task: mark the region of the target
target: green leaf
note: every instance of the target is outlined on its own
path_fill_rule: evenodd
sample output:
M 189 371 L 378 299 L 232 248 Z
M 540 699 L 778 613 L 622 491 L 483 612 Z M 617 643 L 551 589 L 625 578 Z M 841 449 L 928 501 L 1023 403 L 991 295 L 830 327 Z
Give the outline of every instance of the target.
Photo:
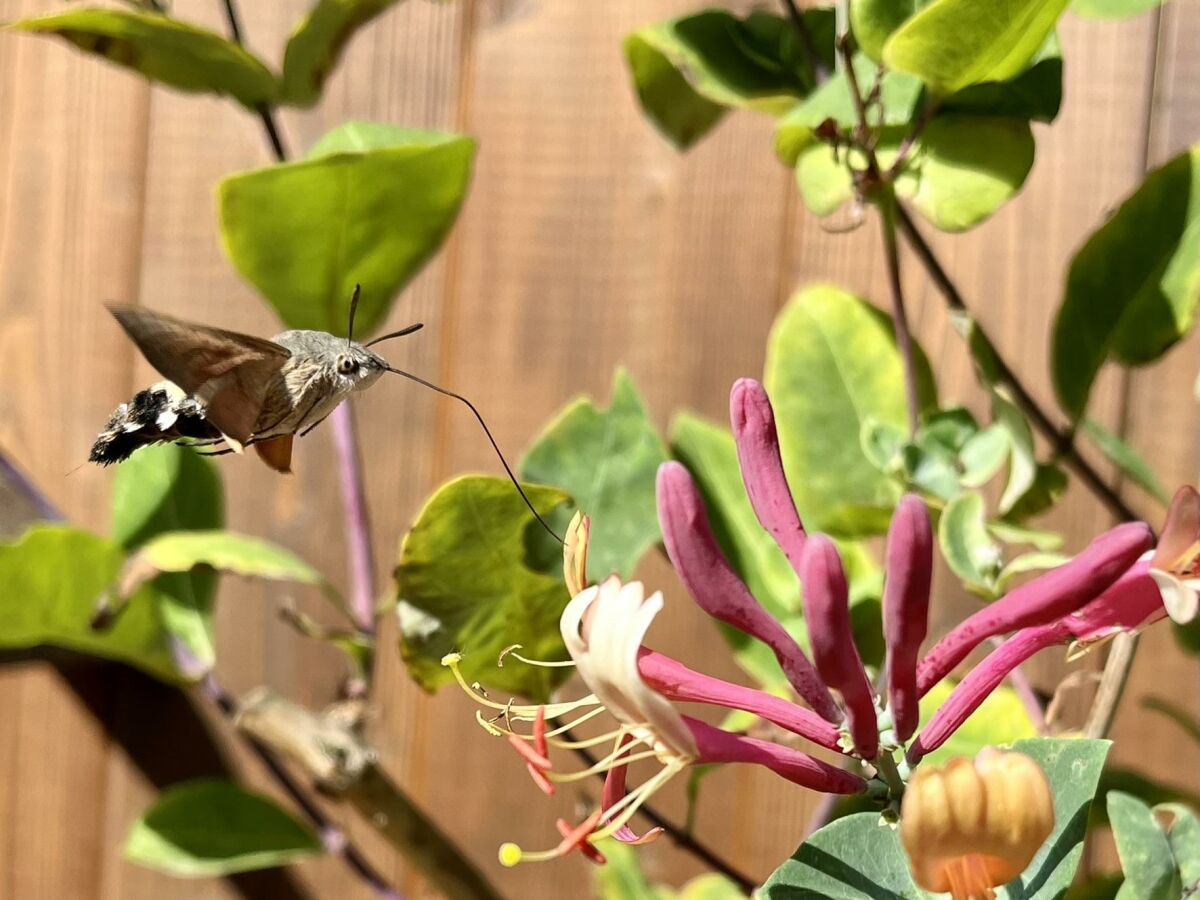
M 1179 803 L 1168 803 L 1155 806 L 1155 811 L 1169 814 L 1174 818 L 1167 830 L 1168 839 L 1183 885 L 1191 888 L 1200 883 L 1200 821 L 1194 809 Z
M 774 872 L 759 892 L 763 900 L 792 900 L 799 897 L 820 897 L 826 900 L 922 900 L 930 896 L 914 885 L 897 830 L 881 823 L 879 813 L 869 812 L 844 817 L 826 826 L 801 845 L 794 855 Z M 1013 882 L 1013 890 L 1002 889 L 996 893 L 1003 900 L 1051 900 L 1060 897 L 1071 883 L 1083 851 L 1087 813 L 1110 742 L 1093 740 L 1037 738 L 1015 742 L 1011 748 L 1030 755 L 1042 768 L 1055 792 L 1055 829 L 1019 880 Z
M 829 216 L 854 197 L 854 188 L 852 176 L 843 159 L 829 143 L 817 142 L 804 147 L 795 159 L 796 182 L 802 198 L 807 208 L 814 214 L 821 217 Z
M 112 488 L 112 538 L 131 552 L 164 533 L 221 528 L 224 521 L 224 497 L 219 473 L 213 464 L 189 448 L 168 444 L 142 448 L 117 469 Z M 153 584 L 161 594 L 160 610 L 165 626 L 187 649 L 196 668 L 209 669 L 216 663 L 212 615 L 217 576 L 213 571 L 202 569 L 160 575 Z
M 1110 765 L 1102 774 L 1096 799 L 1105 798 L 1111 792 L 1119 792 L 1136 797 L 1150 807 L 1178 801 L 1200 808 L 1200 796 L 1182 787 L 1153 780 L 1140 772 Z M 1092 828 L 1110 823 L 1106 804 L 1098 802 L 1092 806 L 1089 824 Z
M 86 52 L 98 55 L 153 80 L 184 91 L 229 95 L 251 110 L 274 99 L 278 86 L 274 75 L 262 62 L 238 45 L 213 32 L 157 13 L 123 9 L 81 8 L 17 21 L 9 27 L 29 32 L 57 36 Z
M 440 663 L 448 652 L 462 653 L 461 670 L 468 680 L 542 700 L 565 675 L 564 670 L 528 666 L 511 660 L 501 668 L 496 665 L 501 650 L 519 642 L 525 655 L 541 661 L 566 658 L 557 622 L 569 598 L 560 579 L 530 568 L 525 560 L 527 532 L 540 527 L 507 479 L 484 476 L 462 476 L 443 484 L 427 502 L 402 544 L 396 573 L 402 656 L 416 682 L 429 691 L 453 680 L 450 670 Z M 523 485 L 530 500 L 543 516 L 570 498 L 565 492 L 547 486 Z
M 1000 387 L 991 390 L 991 408 L 994 421 L 1007 437 L 1009 446 L 1009 472 L 1003 493 L 998 504 L 999 511 L 1006 514 L 1015 508 L 1036 484 L 1039 468 L 1035 455 L 1034 437 L 1028 420 L 1022 411 L 1009 399 L 1006 391 Z
M 968 491 L 959 495 L 946 506 L 938 522 L 938 541 L 944 558 L 955 574 L 965 582 L 970 589 L 992 594 L 1003 563 L 1000 547 L 990 538 L 986 524 L 986 510 L 982 495 L 975 491 Z
M 777 128 L 781 131 L 798 128 L 814 131 L 824 122 L 831 119 L 843 129 L 852 129 L 858 126 L 857 108 L 847 75 L 840 71 L 834 73 L 779 121 Z M 861 52 L 853 56 L 854 71 L 860 87 L 873 85 L 878 79 L 879 89 L 878 99 L 872 109 L 872 124 L 888 126 L 907 125 L 911 119 L 922 91 L 922 83 L 913 76 L 898 72 L 885 72 L 881 77 L 874 63 Z
M 649 881 L 642 869 L 636 849 L 613 839 L 600 841 L 597 848 L 606 858 L 606 864 L 592 868 L 597 896 L 600 900 L 664 900 L 670 893 L 658 889 Z
M 281 866 L 323 852 L 322 844 L 313 832 L 267 798 L 246 791 L 224 780 L 198 780 L 176 785 L 163 792 L 156 802 L 134 823 L 126 839 L 124 854 L 128 860 L 181 877 L 212 877 Z
M 1093 381 L 1104 362 L 1111 357 L 1125 365 L 1139 365 L 1153 361 L 1191 330 L 1200 296 L 1200 147 L 1195 147 L 1153 171 L 1075 255 L 1069 271 L 1064 298 L 1054 325 L 1051 366 L 1056 393 L 1064 410 L 1074 419 L 1082 417 Z
M 313 585 L 324 585 L 324 578 L 314 568 L 287 549 L 255 537 L 221 530 L 171 532 L 160 535 L 144 545 L 137 555 L 139 560 L 162 572 L 185 572 L 202 565 L 241 576 L 288 581 Z
M 884 532 L 901 491 L 893 479 L 878 470 L 862 450 L 860 432 L 867 419 L 907 429 L 903 371 L 890 320 L 867 303 L 833 286 L 807 287 L 796 294 L 777 318 L 769 339 L 764 378 L 775 407 L 785 467 L 800 515 L 808 528 L 850 538 Z M 918 388 L 923 410 L 934 406 L 935 391 L 928 363 L 917 348 Z
M 667 459 L 667 452 L 628 373 L 621 368 L 615 374 L 610 408 L 601 411 L 587 396 L 575 399 L 549 424 L 527 452 L 519 467 L 523 479 L 564 488 L 574 499 L 577 506 L 593 519 L 587 558 L 595 582 L 614 572 L 629 579 L 639 559 L 660 540 L 655 493 L 657 467 Z
M 962 468 L 961 483 L 967 487 L 980 487 L 990 481 L 1009 458 L 1012 447 L 1008 433 L 1002 426 L 994 424 L 982 430 L 963 447 L 960 456 Z
M 1062 100 L 1063 61 L 1058 37 L 1052 31 L 1025 71 L 1011 80 L 995 81 L 972 85 L 945 98 L 939 108 L 946 112 L 964 112 L 979 115 L 1011 117 L 1048 123 L 1054 121 L 1060 111 Z
M 120 571 L 126 559 L 123 550 L 111 541 L 78 529 L 49 525 L 33 527 L 13 544 L 0 545 L 0 647 L 24 649 L 47 644 L 127 663 L 161 679 L 171 681 L 198 679 L 208 670 L 208 660 L 198 660 L 174 639 L 166 624 L 165 606 L 172 600 L 151 586 L 141 589 L 133 598 L 129 607 L 111 628 L 100 632 L 89 627 L 98 602 Z
M 1069 482 L 1064 471 L 1056 465 L 1037 463 L 1032 484 L 1004 515 L 1005 526 L 1014 526 L 1028 519 L 1042 514 L 1050 509 L 1064 493 Z
M 1123 882 L 1123 876 L 1110 874 L 1091 877 L 1087 881 L 1074 884 L 1067 891 L 1064 896 L 1064 900 L 1114 900 Z
M 309 13 L 296 25 L 288 41 L 283 64 L 281 100 L 286 103 L 310 108 L 319 100 L 326 80 L 333 72 L 347 43 L 358 29 L 400 0 L 319 0 Z
M 466 136 L 398 129 L 391 144 L 381 139 L 381 128 L 350 122 L 316 145 L 326 155 L 225 178 L 218 190 L 222 236 L 226 252 L 243 276 L 258 288 L 288 326 L 346 334 L 349 299 L 356 283 L 363 286 L 356 322 L 356 334 L 363 337 L 383 323 L 395 296 L 439 247 L 457 215 L 468 184 L 475 143 Z M 355 142 L 367 143 L 367 150 L 349 150 Z
M 1150 808 L 1132 795 L 1115 791 L 1108 794 L 1107 807 L 1117 849 L 1126 880 L 1122 893 L 1140 900 L 1178 900 L 1182 889 L 1179 875 L 1167 836 L 1159 827 Z
M 883 62 L 884 47 L 888 38 L 917 11 L 928 4 L 929 0 L 850 0 L 850 23 L 857 45 L 869 58 L 878 63 Z
M 890 37 L 883 50 L 884 62 L 892 68 L 916 75 L 938 93 L 949 94 L 973 84 L 1010 80 L 1024 71 L 1052 31 L 1069 0 L 936 0 L 911 18 Z
M 764 12 L 752 12 L 743 20 L 724 10 L 712 9 L 639 29 L 625 38 L 625 54 L 642 108 L 666 137 L 682 150 L 690 146 L 716 124 L 727 108 L 755 109 L 777 115 L 786 111 L 816 83 L 790 21 Z M 827 68 L 832 68 L 833 10 L 815 9 L 802 13 Z
M 1071 0 L 1070 7 L 1071 12 L 1081 16 L 1091 18 L 1112 19 L 1129 17 L 1152 9 L 1162 4 L 1166 0 Z
M 1023 119 L 944 114 L 935 117 L 925 128 L 896 183 L 896 194 L 910 200 L 919 213 L 938 229 L 951 232 L 965 231 L 985 220 L 1020 190 L 1033 164 L 1035 146 L 1029 123 Z
M 1165 505 L 1169 504 L 1169 496 L 1147 461 L 1132 447 L 1115 434 L 1109 431 L 1093 419 L 1085 419 L 1083 423 L 1083 431 L 1093 442 L 1098 449 L 1126 475 L 1161 503 Z
M 985 746 L 996 746 L 1036 737 L 1037 731 L 1016 691 L 1003 685 L 992 692 L 940 748 L 923 758 L 922 764 L 940 764 L 956 756 L 972 757 Z M 920 719 L 922 728 L 949 696 L 956 683 L 946 679 L 936 685 L 920 700 Z

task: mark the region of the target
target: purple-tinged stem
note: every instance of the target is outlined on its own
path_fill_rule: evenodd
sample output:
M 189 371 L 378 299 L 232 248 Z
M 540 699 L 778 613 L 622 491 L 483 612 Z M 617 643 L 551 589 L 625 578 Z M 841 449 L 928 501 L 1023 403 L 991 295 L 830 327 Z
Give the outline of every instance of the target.
M 1099 596 L 1109 587 L 1153 545 L 1153 535 L 1146 523 L 1132 522 L 1120 525 L 1100 536 L 1069 562 L 1023 585 L 969 617 L 938 642 L 918 666 L 918 690 L 922 696 L 948 673 L 985 639 L 1004 633 L 1051 622 L 1073 612 Z
M 331 425 L 337 459 L 343 509 L 350 581 L 350 608 L 357 628 L 367 634 L 375 634 L 375 620 L 374 555 L 372 545 L 368 510 L 354 418 L 349 403 L 342 402 L 331 414 Z
M 761 606 L 724 557 L 709 524 L 702 497 L 687 470 L 677 462 L 668 462 L 659 467 L 657 483 L 658 513 L 668 554 L 681 580 L 697 603 L 711 616 L 767 644 L 774 653 L 789 682 L 817 713 L 830 722 L 838 723 L 843 717 L 827 688 L 793 637 Z
M 795 569 L 806 539 L 806 533 L 792 497 L 782 462 L 778 435 L 772 408 L 767 393 L 761 384 L 753 379 L 743 378 L 734 383 L 730 397 L 730 417 L 743 479 L 749 499 L 760 524 L 769 532 Z
M 928 514 L 924 504 L 918 496 L 910 493 L 901 500 L 893 517 L 887 537 L 883 607 L 883 620 L 886 645 L 886 668 L 889 700 L 896 736 L 905 743 L 915 731 L 919 721 L 919 698 L 916 673 L 920 647 L 926 636 L 933 560 L 933 538 Z
M 713 763 L 747 763 L 761 765 L 790 781 L 804 787 L 828 793 L 855 794 L 865 792 L 867 785 L 864 779 L 850 772 L 812 757 L 805 753 L 770 742 L 729 732 L 688 716 L 684 716 L 684 722 L 692 732 L 700 752 L 696 764 Z
M 831 750 L 842 752 L 837 728 L 809 709 L 763 691 L 728 682 L 696 671 L 677 661 L 658 652 L 642 647 L 638 659 L 639 674 L 649 687 L 673 701 L 705 703 L 726 708 L 747 711 Z
M 909 748 L 907 758 L 910 764 L 916 764 L 925 755 L 939 748 L 966 720 L 1004 679 L 1010 672 L 1037 652 L 1064 640 L 1068 635 L 1060 622 L 1019 631 L 977 665 L 953 690 Z
M 0 452 L 0 480 L 8 483 L 25 497 L 41 519 L 49 521 L 64 521 L 65 517 L 49 498 L 11 461 L 5 453 Z
M 835 545 L 825 535 L 813 535 L 808 540 L 800 559 L 800 574 L 809 640 L 817 670 L 826 684 L 840 692 L 846 708 L 848 729 L 857 754 L 864 760 L 874 759 L 878 752 L 879 736 L 873 693 L 854 640 L 849 613 L 848 587 L 843 567 Z

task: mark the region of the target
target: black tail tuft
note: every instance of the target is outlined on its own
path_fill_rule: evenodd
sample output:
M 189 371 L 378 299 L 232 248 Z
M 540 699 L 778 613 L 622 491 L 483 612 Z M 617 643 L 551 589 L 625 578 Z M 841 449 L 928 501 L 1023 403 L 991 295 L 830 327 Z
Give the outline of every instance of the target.
M 156 443 L 171 442 L 184 438 L 203 440 L 215 440 L 221 437 L 220 432 L 206 420 L 203 405 L 195 399 L 184 395 L 174 386 L 157 385 L 137 393 L 130 401 L 120 405 L 113 413 L 93 445 L 89 457 L 89 462 L 106 465 L 122 462 L 140 447 Z

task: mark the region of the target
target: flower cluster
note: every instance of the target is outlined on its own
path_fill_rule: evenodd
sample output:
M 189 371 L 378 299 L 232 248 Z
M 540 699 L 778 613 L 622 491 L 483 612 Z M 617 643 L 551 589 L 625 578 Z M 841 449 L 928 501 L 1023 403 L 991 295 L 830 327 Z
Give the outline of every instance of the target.
M 512 654 L 529 665 L 574 665 L 590 693 L 577 700 L 539 705 L 494 702 L 459 675 L 457 654 L 445 658 L 465 690 L 496 715 L 477 714 L 483 728 L 510 741 L 540 789 L 553 794 L 555 784 L 605 774 L 602 806 L 576 826 L 559 819 L 560 842 L 552 849 L 530 853 L 508 843 L 501 850 L 502 863 L 554 858 L 578 849 L 597 862 L 603 859 L 592 842 L 610 836 L 629 843 L 651 840 L 657 832 L 637 836 L 628 823 L 647 798 L 688 765 L 737 762 L 760 765 L 805 788 L 836 794 L 866 793 L 897 801 L 910 768 L 946 741 L 1008 673 L 1035 652 L 1053 644 L 1086 645 L 1121 631 L 1137 629 L 1165 615 L 1165 593 L 1182 609 L 1196 598 L 1195 566 L 1200 536 L 1200 496 L 1186 488 L 1178 496 L 1156 554 L 1150 527 L 1127 522 L 1104 533 L 1068 563 L 1031 581 L 964 620 L 924 654 L 934 544 L 928 514 L 920 498 L 907 495 L 898 506 L 887 535 L 883 617 L 887 649 L 885 689 L 874 690 L 852 637 L 846 576 L 834 542 L 822 535 L 806 533 L 787 485 L 771 403 L 760 383 L 744 378 L 731 391 L 731 418 L 744 485 L 757 519 L 782 550 L 800 578 L 812 660 L 790 633 L 762 607 L 723 555 L 709 523 L 702 496 L 688 471 L 677 462 L 664 463 L 658 472 L 657 501 L 664 542 L 677 574 L 697 604 L 713 617 L 767 644 L 803 704 L 703 674 L 642 644 L 663 603 L 662 595 L 613 577 L 590 587 L 586 582 L 587 519 L 576 517 L 565 544 L 564 571 L 571 597 L 559 624 L 571 661 L 547 664 Z M 786 745 L 725 730 L 678 712 L 675 700 L 750 712 L 844 758 L 837 766 Z M 986 639 L 1007 635 L 1002 644 L 962 680 L 918 734 L 918 701 Z M 552 749 L 586 751 L 593 747 L 610 748 L 584 770 L 561 772 L 551 757 Z M 607 713 L 616 725 L 594 738 L 576 739 L 571 729 Z M 656 772 L 627 792 L 627 768 L 637 761 L 656 761 Z

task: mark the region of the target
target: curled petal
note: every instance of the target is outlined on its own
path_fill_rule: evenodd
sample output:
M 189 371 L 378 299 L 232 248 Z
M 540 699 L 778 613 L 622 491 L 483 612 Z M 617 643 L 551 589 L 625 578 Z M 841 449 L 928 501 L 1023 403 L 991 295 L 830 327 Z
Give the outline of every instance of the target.
M 848 604 L 848 588 L 842 563 L 833 542 L 824 535 L 813 535 L 808 539 L 800 559 L 800 572 L 810 644 L 818 671 L 827 684 L 840 692 L 846 706 L 849 731 L 858 755 L 864 759 L 873 759 L 878 751 L 878 727 L 872 691 L 853 637 Z
M 1014 668 L 1042 649 L 1064 641 L 1069 635 L 1060 622 L 1049 625 L 1025 629 L 1012 636 L 983 660 L 956 686 L 909 748 L 906 759 L 914 765 L 925 755 L 939 748 L 968 718 Z
M 565 537 L 563 559 L 564 580 L 571 596 L 575 596 L 587 587 L 587 553 L 590 530 L 590 519 L 580 511 L 577 511 L 568 526 Z
M 728 682 L 693 670 L 681 663 L 660 653 L 643 648 L 639 657 L 639 673 L 648 685 L 670 700 L 706 703 L 726 708 L 748 711 L 829 749 L 841 752 L 837 728 L 807 708 L 763 691 Z
M 802 752 L 773 743 L 732 733 L 692 718 L 684 716 L 685 721 L 692 732 L 700 751 L 697 763 L 750 763 L 764 766 L 784 778 L 804 787 L 827 793 L 842 794 L 855 794 L 864 792 L 868 786 L 862 778 L 848 771 L 816 759 Z
M 1178 570 L 1189 562 L 1196 555 L 1200 538 L 1200 496 L 1192 486 L 1184 486 L 1178 489 L 1172 500 L 1152 562 L 1154 568 L 1167 571 Z
M 883 619 L 887 650 L 886 667 L 890 706 L 897 738 L 906 742 L 916 729 L 919 719 L 916 667 L 920 647 L 926 636 L 932 567 L 933 539 L 928 513 L 920 497 L 910 494 L 902 499 L 892 520 L 887 537 Z
M 1153 546 L 1153 534 L 1145 523 L 1133 522 L 1119 525 L 1097 538 L 1069 562 L 1020 587 L 969 617 L 938 642 L 918 667 L 918 690 L 922 696 L 947 674 L 985 639 L 1007 632 L 1048 623 L 1071 613 L 1098 597 L 1118 579 L 1139 557 Z
M 621 801 L 625 797 L 627 765 L 615 765 L 606 773 L 602 794 L 602 809 L 606 811 Z M 621 842 L 634 845 L 648 843 L 656 839 L 663 833 L 664 829 L 656 827 L 639 836 L 626 824 L 615 830 L 611 836 Z M 624 747 L 634 739 L 627 734 L 621 738 L 620 746 Z
M 698 604 L 710 615 L 743 632 L 761 640 L 771 648 L 790 683 L 818 714 L 832 722 L 840 721 L 840 714 L 828 690 L 795 640 L 758 602 L 730 566 L 719 548 L 708 521 L 702 497 L 687 470 L 677 462 L 667 462 L 660 466 L 657 483 L 658 510 L 665 543 L 672 562 L 682 581 Z
M 763 386 L 753 379 L 743 378 L 734 383 L 730 398 L 730 417 L 743 479 L 751 505 L 760 523 L 772 536 L 794 567 L 798 565 L 806 534 L 792 497 L 783 466 L 776 426 L 770 401 Z

